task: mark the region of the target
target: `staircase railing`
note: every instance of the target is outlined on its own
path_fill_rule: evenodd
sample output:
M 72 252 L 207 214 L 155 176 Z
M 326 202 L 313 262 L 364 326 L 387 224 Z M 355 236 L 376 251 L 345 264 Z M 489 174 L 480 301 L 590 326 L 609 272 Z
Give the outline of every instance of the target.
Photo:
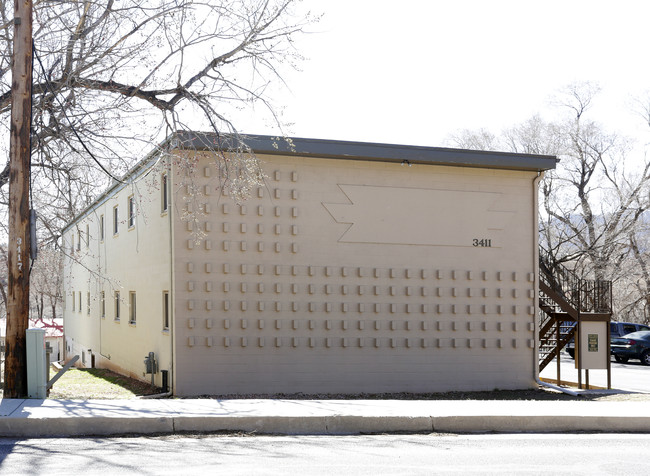
M 540 293 L 539 297 L 540 317 L 539 336 L 540 372 L 557 354 L 557 350 L 562 348 L 574 337 L 577 323 L 580 319 L 581 314 L 612 314 L 612 281 L 598 280 L 587 280 L 579 278 L 574 272 L 554 260 L 550 252 L 540 247 L 539 259 L 540 273 Z
M 575 273 L 553 259 L 551 253 L 540 246 L 540 280 L 556 293 L 558 294 L 560 299 L 569 304 L 579 312 L 596 313 L 612 313 L 612 282 L 604 280 L 590 280 L 579 278 Z M 558 296 L 546 296 L 559 305 Z
M 555 292 L 560 295 L 563 300 L 577 310 L 580 310 L 580 278 L 562 264 L 555 262 L 550 252 L 540 247 L 539 262 L 540 260 L 540 280 Z M 557 298 L 552 300 L 556 302 Z

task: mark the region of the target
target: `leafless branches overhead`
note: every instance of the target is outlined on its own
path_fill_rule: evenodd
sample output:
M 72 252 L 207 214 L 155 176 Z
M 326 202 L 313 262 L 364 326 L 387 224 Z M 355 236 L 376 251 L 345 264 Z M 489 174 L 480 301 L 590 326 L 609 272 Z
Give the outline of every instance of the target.
M 266 89 L 272 81 L 281 81 L 282 68 L 295 66 L 302 58 L 292 45 L 296 35 L 317 18 L 297 10 L 298 0 L 104 0 L 74 0 L 59 2 L 41 0 L 34 3 L 33 167 L 32 176 L 36 206 L 47 218 L 51 241 L 56 241 L 61 225 L 72 218 L 110 179 L 108 175 L 119 176 L 166 136 L 182 129 L 207 130 L 237 134 L 238 128 L 232 118 L 233 111 L 257 104 L 277 121 L 276 111 Z M 13 3 L 8 1 L 0 3 L 0 119 L 8 117 L 11 105 L 11 45 L 13 30 Z M 7 164 L 0 164 L 0 202 L 6 202 Z M 8 150 L 8 120 L 0 120 L 1 147 Z M 252 171 L 251 175 L 237 180 L 260 180 L 249 163 L 235 170 Z M 242 161 L 249 160 L 246 154 L 238 154 Z

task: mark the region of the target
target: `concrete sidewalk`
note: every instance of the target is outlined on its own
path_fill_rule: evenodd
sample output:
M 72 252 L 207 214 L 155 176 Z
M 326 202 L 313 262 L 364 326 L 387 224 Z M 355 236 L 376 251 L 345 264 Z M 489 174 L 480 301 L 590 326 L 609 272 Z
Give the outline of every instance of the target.
M 427 401 L 399 400 L 228 400 L 193 399 L 136 400 L 35 400 L 5 399 L 0 402 L 0 437 L 28 437 L 141 434 L 170 434 L 188 432 L 238 431 L 256 433 L 305 434 L 346 434 L 396 432 L 570 432 L 583 431 L 606 432 L 650 432 L 650 406 L 647 401 L 575 401 L 431 400 Z

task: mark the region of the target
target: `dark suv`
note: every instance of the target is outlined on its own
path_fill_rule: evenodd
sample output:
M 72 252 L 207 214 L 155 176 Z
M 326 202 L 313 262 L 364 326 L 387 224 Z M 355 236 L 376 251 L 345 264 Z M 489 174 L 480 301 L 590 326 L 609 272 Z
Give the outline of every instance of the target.
M 620 322 L 610 322 L 610 344 L 612 339 L 623 336 L 630 333 L 640 331 L 650 331 L 650 326 L 645 325 L 636 323 Z M 571 357 L 571 358 L 575 358 L 575 346 L 573 338 L 566 346 L 565 348 L 567 352 Z

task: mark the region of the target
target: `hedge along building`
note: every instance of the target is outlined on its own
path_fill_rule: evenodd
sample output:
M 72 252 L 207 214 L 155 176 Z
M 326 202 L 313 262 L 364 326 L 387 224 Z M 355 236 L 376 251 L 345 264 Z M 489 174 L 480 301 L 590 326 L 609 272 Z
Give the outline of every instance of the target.
M 97 365 L 144 378 L 144 356 L 153 351 L 160 369 L 170 372 L 174 394 L 421 392 L 531 387 L 537 374 L 536 324 L 538 259 L 537 232 L 537 185 L 543 171 L 556 167 L 555 157 L 421 147 L 305 139 L 279 140 L 265 136 L 246 136 L 245 141 L 260 159 L 267 180 L 241 205 L 222 194 L 215 167 L 214 135 L 186 133 L 170 138 L 163 146 L 167 157 L 191 157 L 194 165 L 189 184 L 176 160 L 162 160 L 157 152 L 141 162 L 127 177 L 132 184 L 115 184 L 64 230 L 64 241 L 71 254 L 65 265 L 65 330 L 68 352 L 82 355 L 85 365 Z M 160 371 L 154 380 L 161 385 Z

